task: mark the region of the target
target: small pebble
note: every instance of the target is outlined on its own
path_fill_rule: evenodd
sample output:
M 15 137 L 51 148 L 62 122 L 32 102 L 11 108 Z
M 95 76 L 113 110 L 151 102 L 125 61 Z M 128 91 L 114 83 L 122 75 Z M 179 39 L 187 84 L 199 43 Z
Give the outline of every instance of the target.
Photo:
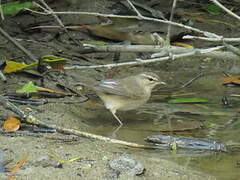
M 109 165 L 112 170 L 119 173 L 120 174 L 136 175 L 140 175 L 143 174 L 145 169 L 143 165 L 137 161 L 129 157 L 125 156 L 122 156 L 118 158 L 109 162 Z

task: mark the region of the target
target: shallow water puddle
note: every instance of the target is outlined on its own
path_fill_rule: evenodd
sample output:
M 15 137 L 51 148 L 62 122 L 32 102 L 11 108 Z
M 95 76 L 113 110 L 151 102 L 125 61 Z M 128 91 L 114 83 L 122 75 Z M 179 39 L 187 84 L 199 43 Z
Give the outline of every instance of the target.
M 163 134 L 167 134 L 182 137 L 186 137 L 217 141 L 228 144 L 234 144 L 240 141 L 239 132 L 240 123 L 236 108 L 226 108 L 219 104 L 171 104 L 150 102 L 135 111 L 121 112 L 118 113 L 124 124 L 122 128 L 119 129 L 115 135 L 117 139 L 127 140 L 132 142 L 145 143 L 144 138 L 151 135 Z M 237 178 L 240 174 L 237 170 L 240 157 L 240 153 L 238 152 L 221 153 L 205 151 L 179 150 L 174 153 L 169 150 L 165 151 L 147 151 L 149 150 L 140 152 L 144 155 L 159 158 L 159 157 L 171 160 L 185 166 L 193 167 L 207 173 L 224 179 Z M 108 111 L 102 108 L 102 112 L 98 119 L 90 119 L 91 123 L 100 124 L 96 128 L 92 128 L 91 132 L 107 136 L 112 136 L 113 131 L 118 126 L 117 122 Z M 99 123 L 100 119 L 104 120 L 100 123 Z

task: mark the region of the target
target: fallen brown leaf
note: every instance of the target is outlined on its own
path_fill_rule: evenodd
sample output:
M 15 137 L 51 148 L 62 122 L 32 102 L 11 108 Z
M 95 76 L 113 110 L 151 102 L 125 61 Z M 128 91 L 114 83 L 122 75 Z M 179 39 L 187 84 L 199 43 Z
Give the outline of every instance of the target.
M 20 128 L 21 124 L 21 122 L 19 120 L 12 116 L 9 116 L 5 122 L 3 124 L 3 129 L 7 131 L 16 131 Z
M 233 76 L 225 78 L 222 79 L 223 84 L 239 84 L 240 86 L 240 75 L 237 75 Z

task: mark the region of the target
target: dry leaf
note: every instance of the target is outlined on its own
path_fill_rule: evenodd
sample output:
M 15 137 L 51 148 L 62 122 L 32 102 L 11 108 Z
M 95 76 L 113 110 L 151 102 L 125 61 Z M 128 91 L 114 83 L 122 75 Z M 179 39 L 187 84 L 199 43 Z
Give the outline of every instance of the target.
M 64 66 L 68 60 L 68 59 L 52 55 L 47 55 L 43 57 L 42 61 L 47 63 L 54 69 L 64 70 Z
M 54 69 L 62 70 L 63 72 L 64 68 L 64 64 L 66 63 L 58 62 L 60 63 L 51 63 L 50 66 Z
M 6 168 L 7 171 L 12 172 L 18 170 L 20 168 L 21 168 L 28 158 L 29 155 L 27 154 L 25 154 L 23 158 L 24 159 L 22 159 L 17 163 L 15 167 L 11 168 Z
M 122 30 L 125 28 L 127 29 L 127 26 L 115 25 L 117 24 L 116 22 L 113 26 L 112 24 L 106 25 L 89 25 L 79 26 L 74 29 L 86 29 L 93 35 L 98 37 L 102 37 L 107 39 L 121 41 L 128 41 L 134 44 L 137 44 L 142 45 L 140 44 L 147 45 L 154 45 L 157 43 L 152 39 L 152 35 L 150 32 L 146 32 L 126 31 Z
M 180 42 L 174 42 L 170 44 L 173 44 L 171 45 L 182 47 L 189 48 L 193 48 L 193 46 L 192 45 Z
M 236 84 L 240 85 L 240 75 L 237 75 L 233 76 L 225 78 L 222 80 L 223 84 Z
M 5 122 L 3 124 L 3 129 L 7 131 L 16 131 L 20 128 L 21 122 L 19 120 L 12 116 L 9 116 Z

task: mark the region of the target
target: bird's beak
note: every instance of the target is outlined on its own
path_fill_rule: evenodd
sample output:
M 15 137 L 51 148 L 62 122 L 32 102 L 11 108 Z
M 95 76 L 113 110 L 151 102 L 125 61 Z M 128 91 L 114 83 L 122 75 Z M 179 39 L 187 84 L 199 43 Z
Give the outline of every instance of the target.
M 162 81 L 158 81 L 158 84 L 165 85 L 166 85 L 166 83 Z

